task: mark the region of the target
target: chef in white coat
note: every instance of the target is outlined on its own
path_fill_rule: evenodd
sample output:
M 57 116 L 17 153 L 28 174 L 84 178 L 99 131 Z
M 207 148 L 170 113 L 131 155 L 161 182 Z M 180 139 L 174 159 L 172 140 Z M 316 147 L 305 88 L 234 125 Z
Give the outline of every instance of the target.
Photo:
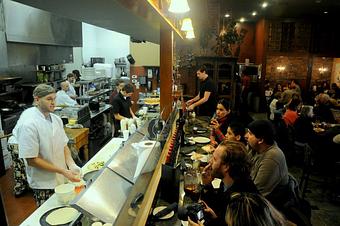
M 62 89 L 58 91 L 56 95 L 56 105 L 59 106 L 59 105 L 74 106 L 78 104 L 78 103 L 67 94 L 67 90 L 69 90 L 69 83 L 68 83 L 65 81 L 60 84 L 61 88 Z
M 38 207 L 54 193 L 54 188 L 58 185 L 64 183 L 68 180 L 75 182 L 80 182 L 80 169 L 73 160 L 69 149 L 67 145 L 68 139 L 63 128 L 63 123 L 59 116 L 52 113 L 54 111 L 56 94 L 54 88 L 48 85 L 40 84 L 34 89 L 33 94 L 35 106 L 25 110 L 20 118 L 20 122 L 13 135 L 18 139 L 19 157 L 24 159 L 27 177 L 28 182 L 33 191 L 34 197 Z
M 73 85 L 75 83 L 76 79 L 74 74 L 73 73 L 69 73 L 67 76 L 67 78 L 66 82 L 67 82 L 69 86 L 67 91 L 66 92 L 72 99 L 76 99 L 77 96 L 76 93 L 75 89 Z

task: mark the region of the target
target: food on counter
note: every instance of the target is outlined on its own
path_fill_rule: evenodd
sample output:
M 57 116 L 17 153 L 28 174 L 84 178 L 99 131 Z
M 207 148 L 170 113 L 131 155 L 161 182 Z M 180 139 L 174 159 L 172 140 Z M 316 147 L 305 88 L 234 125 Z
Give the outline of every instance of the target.
M 145 98 L 144 101 L 145 104 L 150 105 L 155 105 L 160 104 L 160 98 Z
M 91 170 L 98 170 L 104 167 L 105 162 L 103 161 L 96 161 L 98 162 L 94 162 L 89 165 L 88 164 L 88 169 Z
M 53 211 L 47 216 L 46 221 L 49 225 L 61 225 L 69 223 L 73 221 L 77 218 L 79 212 L 75 209 L 71 207 L 63 207 L 65 208 L 60 208 Z
M 204 146 L 203 145 L 202 150 L 203 150 L 207 152 L 207 153 L 211 153 L 216 149 L 211 145 L 209 144 Z
M 103 224 L 101 222 L 97 221 L 98 222 L 94 222 L 90 225 L 93 226 L 102 226 Z

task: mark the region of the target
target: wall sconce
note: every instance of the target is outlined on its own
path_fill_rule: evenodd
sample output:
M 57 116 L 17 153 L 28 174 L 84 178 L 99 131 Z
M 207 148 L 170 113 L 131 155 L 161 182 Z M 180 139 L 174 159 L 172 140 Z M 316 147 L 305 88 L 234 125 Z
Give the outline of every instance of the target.
M 188 31 L 193 30 L 192 22 L 191 18 L 184 18 L 182 22 L 181 30 L 184 31 Z
M 320 73 L 321 74 L 322 74 L 327 71 L 328 71 L 328 68 L 321 66 L 323 67 L 321 67 L 318 69 Z
M 173 13 L 184 13 L 189 11 L 190 10 L 187 0 L 171 0 L 170 5 L 168 9 L 168 11 L 172 12 Z
M 277 68 L 276 68 L 279 72 L 283 72 L 285 70 L 285 66 L 277 66 Z
M 187 39 L 191 39 L 195 38 L 195 35 L 193 30 L 189 30 L 188 32 L 187 30 L 186 37 Z

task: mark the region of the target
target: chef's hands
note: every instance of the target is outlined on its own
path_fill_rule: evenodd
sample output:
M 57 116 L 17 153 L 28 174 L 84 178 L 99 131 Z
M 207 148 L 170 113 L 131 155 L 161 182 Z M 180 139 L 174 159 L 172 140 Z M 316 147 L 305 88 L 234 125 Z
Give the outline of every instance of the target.
M 194 104 L 192 104 L 188 106 L 187 109 L 189 111 L 193 111 L 195 107 Z
M 72 182 L 80 182 L 80 174 L 71 170 L 67 170 L 65 169 L 62 174 L 69 180 Z
M 69 170 L 65 170 L 68 171 L 63 175 L 71 181 L 74 182 L 79 182 L 82 176 L 81 173 L 81 168 L 75 164 L 73 164 L 69 166 Z

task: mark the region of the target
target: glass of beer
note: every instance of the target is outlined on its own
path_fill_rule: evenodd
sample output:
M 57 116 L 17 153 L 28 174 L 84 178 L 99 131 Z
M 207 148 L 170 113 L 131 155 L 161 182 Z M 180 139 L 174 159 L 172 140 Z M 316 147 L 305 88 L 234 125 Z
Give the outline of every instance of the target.
M 184 173 L 184 190 L 186 195 L 192 199 L 192 201 L 198 202 L 197 201 L 199 200 L 200 196 L 200 185 L 199 187 L 200 182 L 199 177 L 199 173 L 195 170 L 192 169 L 185 172 Z

